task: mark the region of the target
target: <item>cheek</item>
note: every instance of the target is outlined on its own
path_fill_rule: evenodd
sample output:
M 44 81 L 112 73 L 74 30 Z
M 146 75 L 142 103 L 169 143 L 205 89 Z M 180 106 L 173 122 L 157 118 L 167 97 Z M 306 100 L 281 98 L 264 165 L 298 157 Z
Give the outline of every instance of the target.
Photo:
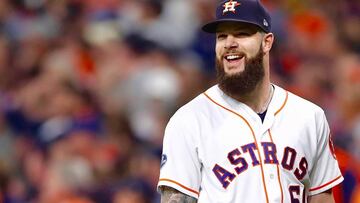
M 255 43 L 254 41 L 251 45 L 251 47 L 249 44 L 247 53 L 248 57 L 255 57 L 260 50 L 260 49 L 264 48 L 262 47 L 262 43 L 257 41 Z
M 222 54 L 222 50 L 221 46 L 217 44 L 215 47 L 216 58 L 219 59 L 220 59 Z

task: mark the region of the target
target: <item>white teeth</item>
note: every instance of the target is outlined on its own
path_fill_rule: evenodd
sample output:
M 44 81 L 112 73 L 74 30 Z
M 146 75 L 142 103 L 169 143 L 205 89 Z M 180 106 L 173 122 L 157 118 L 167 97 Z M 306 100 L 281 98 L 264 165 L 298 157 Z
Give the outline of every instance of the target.
M 226 56 L 227 61 L 228 60 L 232 60 L 240 58 L 238 55 L 228 55 L 230 56 Z

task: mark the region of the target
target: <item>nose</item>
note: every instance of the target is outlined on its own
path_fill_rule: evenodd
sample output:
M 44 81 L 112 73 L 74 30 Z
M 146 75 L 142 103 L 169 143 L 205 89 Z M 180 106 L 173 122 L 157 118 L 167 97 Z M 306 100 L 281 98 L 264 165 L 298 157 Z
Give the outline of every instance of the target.
M 224 48 L 227 49 L 236 48 L 238 47 L 238 43 L 236 41 L 235 37 L 232 35 L 228 35 L 226 38 L 225 44 Z

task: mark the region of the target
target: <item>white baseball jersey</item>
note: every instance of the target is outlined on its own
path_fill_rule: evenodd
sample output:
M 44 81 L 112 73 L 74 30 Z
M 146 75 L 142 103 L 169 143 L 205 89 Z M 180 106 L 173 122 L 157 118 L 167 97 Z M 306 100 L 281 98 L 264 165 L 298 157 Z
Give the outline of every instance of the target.
M 318 194 L 331 188 L 343 181 L 332 146 L 329 127 L 323 111 L 320 107 L 274 85 L 275 89 L 273 97 L 269 105 L 264 122 L 250 107 L 227 96 L 215 85 L 178 110 L 170 120 L 166 128 L 163 144 L 163 152 L 160 176 L 158 186 L 168 186 L 197 199 L 199 203 L 270 202 L 306 202 L 306 196 Z

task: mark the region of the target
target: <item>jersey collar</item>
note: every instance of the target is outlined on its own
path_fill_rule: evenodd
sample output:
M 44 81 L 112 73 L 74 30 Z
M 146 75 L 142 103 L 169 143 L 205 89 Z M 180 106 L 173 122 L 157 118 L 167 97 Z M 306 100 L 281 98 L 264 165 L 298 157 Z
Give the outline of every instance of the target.
M 257 113 L 253 111 L 250 107 L 245 104 L 234 99 L 227 95 L 220 89 L 218 85 L 214 85 L 205 92 L 206 95 L 219 104 L 246 117 L 251 120 L 256 121 L 261 121 Z M 274 93 L 271 101 L 267 110 L 267 114 L 264 121 L 264 125 L 269 125 L 269 119 L 271 124 L 275 116 L 280 115 L 281 112 L 286 105 L 288 96 L 288 92 L 282 88 L 274 84 L 272 84 L 274 87 Z

